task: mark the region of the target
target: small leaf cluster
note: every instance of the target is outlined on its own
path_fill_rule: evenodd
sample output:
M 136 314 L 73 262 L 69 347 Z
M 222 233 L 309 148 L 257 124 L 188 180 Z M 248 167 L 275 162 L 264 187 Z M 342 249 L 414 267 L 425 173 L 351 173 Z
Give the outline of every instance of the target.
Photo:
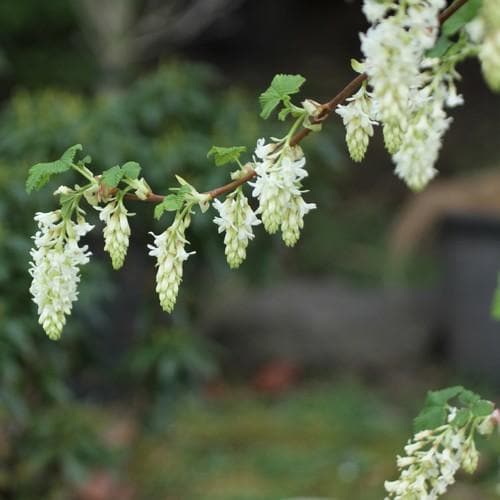
M 165 212 L 175 212 L 181 209 L 185 203 L 188 199 L 189 195 L 192 194 L 193 190 L 192 186 L 188 185 L 183 185 L 178 188 L 170 188 L 170 190 L 175 192 L 164 197 L 164 200 L 155 207 L 154 214 L 155 219 L 159 220 Z
M 141 169 L 140 165 L 136 162 L 130 161 L 121 166 L 117 165 L 110 168 L 104 171 L 102 175 L 101 181 L 109 188 L 116 188 L 121 181 L 126 178 L 133 180 L 138 179 Z
M 424 407 L 414 421 L 415 432 L 434 429 L 446 423 L 450 406 L 457 407 L 457 412 L 450 424 L 456 427 L 462 427 L 468 423 L 472 418 L 483 418 L 489 416 L 494 411 L 494 406 L 492 402 L 485 400 L 475 393 L 460 386 L 454 386 L 440 390 L 428 392 Z
M 26 189 L 29 194 L 34 190 L 39 190 L 47 184 L 53 175 L 62 173 L 71 169 L 77 152 L 83 149 L 81 144 L 77 144 L 67 149 L 57 161 L 38 163 L 30 168 L 28 177 L 26 183 Z M 86 162 L 87 158 L 82 161 Z
M 215 166 L 223 166 L 229 163 L 236 163 L 240 164 L 239 159 L 240 155 L 244 152 L 246 152 L 247 148 L 243 146 L 223 147 L 216 146 L 212 146 L 212 147 L 207 154 L 207 158 L 213 157 L 215 162 Z
M 301 87 L 306 80 L 302 75 L 277 74 L 273 79 L 268 89 L 260 95 L 259 99 L 261 107 L 261 112 L 260 116 L 264 119 L 268 119 L 274 110 L 282 103 L 283 109 L 279 112 L 278 117 L 283 122 L 288 114 L 292 113 L 293 116 L 300 116 L 300 114 L 304 114 L 304 110 L 295 106 L 291 103 L 291 95 L 298 93 Z
M 463 42 L 463 28 L 477 16 L 482 6 L 483 0 L 470 0 L 465 4 L 444 22 L 442 26 L 441 35 L 433 48 L 427 52 L 427 57 L 440 58 L 446 55 L 450 56 L 459 51 Z

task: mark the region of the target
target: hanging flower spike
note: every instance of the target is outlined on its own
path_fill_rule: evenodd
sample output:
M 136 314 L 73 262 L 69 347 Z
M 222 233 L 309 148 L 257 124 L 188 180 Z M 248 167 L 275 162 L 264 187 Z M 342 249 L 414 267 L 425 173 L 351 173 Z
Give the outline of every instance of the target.
M 391 2 L 384 0 L 365 0 L 363 7 L 363 12 L 365 16 L 370 23 L 375 23 L 381 20 L 386 14 L 388 10 L 391 6 Z
M 100 211 L 99 218 L 105 223 L 105 227 L 103 231 L 105 243 L 104 250 L 108 252 L 111 258 L 113 267 L 116 271 L 122 267 L 128 250 L 130 234 L 131 233 L 129 224 L 128 217 L 136 214 L 129 213 L 123 203 L 123 196 L 118 196 L 107 203 L 104 208 L 96 208 Z
M 177 212 L 174 222 L 169 228 L 159 235 L 151 233 L 154 237 L 154 245 L 147 245 L 150 250 L 149 255 L 157 258 L 157 283 L 156 290 L 158 294 L 161 306 L 166 312 L 171 313 L 175 305 L 183 273 L 183 263 L 190 255 L 196 252 L 185 252 L 185 246 L 188 242 L 184 237 L 186 228 L 190 225 L 190 218 L 189 209 L 182 212 Z
M 257 213 L 261 214 L 261 217 L 264 227 L 269 234 L 273 234 L 277 232 L 280 226 L 283 203 L 283 196 L 279 172 L 275 164 L 279 157 L 279 151 L 275 152 L 277 145 L 276 143 L 265 144 L 265 139 L 261 138 L 257 142 L 254 159 L 257 176 L 255 182 L 249 184 L 254 188 L 251 194 L 259 200 L 259 208 Z
M 374 132 L 373 125 L 378 123 L 371 118 L 374 116 L 372 96 L 366 89 L 365 83 L 356 94 L 347 99 L 348 105 L 339 105 L 335 111 L 342 117 L 346 130 L 346 140 L 349 152 L 352 159 L 357 162 L 361 162 L 366 154 L 370 138 Z
M 362 49 L 366 59 L 364 66 L 377 103 L 378 117 L 382 123 L 386 148 L 393 155 L 400 149 L 409 120 L 408 113 L 411 106 L 412 90 L 420 85 L 420 66 L 426 50 L 434 46 L 439 29 L 438 13 L 446 4 L 446 0 L 416 0 L 390 5 L 396 9 L 393 15 L 382 19 L 381 12 L 373 13 L 374 8 L 381 9 L 386 3 L 382 2 L 380 7 L 376 7 L 373 0 L 365 0 L 364 10 L 373 15 L 370 20 L 377 23 L 370 27 L 367 33 L 361 35 Z
M 407 130 L 401 148 L 393 157 L 396 166 L 395 173 L 406 182 L 409 187 L 416 191 L 422 190 L 437 173 L 435 166 L 442 143 L 442 137 L 448 128 L 451 120 L 446 114 L 439 100 L 429 101 L 413 117 Z
M 315 203 L 306 203 L 300 194 L 299 195 L 293 194 L 286 209 L 284 219 L 281 225 L 282 236 L 283 240 L 287 246 L 292 247 L 296 244 L 300 236 L 300 232 L 304 226 L 304 222 L 303 220 L 304 216 L 312 210 L 317 208 Z
M 489 86 L 495 91 L 500 91 L 500 3 L 496 0 L 483 0 L 483 4 L 481 9 L 479 18 L 473 22 L 476 24 L 480 23 L 483 39 L 479 49 L 479 58 L 481 62 L 483 74 Z
M 261 214 L 261 218 L 266 231 L 270 234 L 275 234 L 280 228 L 286 245 L 293 246 L 296 242 L 303 226 L 303 216 L 317 206 L 305 203 L 302 197 L 301 182 L 308 174 L 305 165 L 306 161 L 302 149 L 297 146 L 290 146 L 284 143 L 278 151 L 265 144 L 263 139 L 258 141 L 255 153 L 255 170 L 257 174 L 257 179 L 252 185 L 254 189 L 252 195 L 259 199 L 259 207 L 256 214 Z
M 246 249 L 250 240 L 254 238 L 254 235 L 252 227 L 261 223 L 250 206 L 246 197 L 240 188 L 237 191 L 226 197 L 225 201 L 221 202 L 217 199 L 214 200 L 213 205 L 220 215 L 214 218 L 214 222 L 219 228 L 219 233 L 225 232 L 224 242 L 226 258 L 230 267 L 234 269 L 239 267 L 246 257 Z
M 405 446 L 406 456 L 398 456 L 397 465 L 401 472 L 400 479 L 393 481 L 385 481 L 385 488 L 388 493 L 388 498 L 398 500 L 417 498 L 430 498 L 435 499 L 444 494 L 450 485 L 454 484 L 457 471 L 462 468 L 468 473 L 472 473 L 476 470 L 479 456 L 474 441 L 474 432 L 490 421 L 491 417 L 484 418 L 482 422 L 469 426 L 469 422 L 458 428 L 452 425 L 457 415 L 457 409 L 453 407 L 449 409 L 448 423 L 433 430 L 426 430 L 416 433 L 412 440 Z
M 78 223 L 61 220 L 60 210 L 47 213 L 37 213 L 35 217 L 39 229 L 33 238 L 36 246 L 30 251 L 31 259 L 29 272 L 33 279 L 30 289 L 33 300 L 38 307 L 39 322 L 51 340 L 59 339 L 66 320 L 66 315 L 70 315 L 72 308 L 72 303 L 77 300 L 78 293 L 77 286 L 80 280 L 79 266 L 86 264 L 89 260 L 90 253 L 87 246 L 79 247 L 78 243 L 81 237 L 88 233 L 93 227 L 81 219 Z

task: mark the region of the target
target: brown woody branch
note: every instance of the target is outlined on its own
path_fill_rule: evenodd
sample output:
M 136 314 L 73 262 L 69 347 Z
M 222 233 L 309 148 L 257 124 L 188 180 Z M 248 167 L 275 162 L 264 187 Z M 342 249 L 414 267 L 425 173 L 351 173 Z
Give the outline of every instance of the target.
M 313 123 L 319 123 L 324 121 L 338 105 L 342 104 L 346 99 L 355 93 L 368 78 L 367 73 L 362 73 L 357 76 L 350 82 L 334 97 L 329 101 L 321 105 L 321 112 L 318 117 Z M 256 173 L 248 163 L 245 168 L 245 173 L 242 177 L 227 184 L 211 190 L 205 193 L 212 199 L 224 194 L 231 192 L 247 182 L 256 176 Z M 441 25 L 458 10 L 470 0 L 457 0 L 439 14 L 439 21 Z M 303 128 L 296 133 L 290 140 L 290 144 L 294 146 L 300 143 L 304 138 L 308 136 L 311 130 L 307 128 Z M 164 196 L 152 193 L 145 201 L 156 203 L 163 201 Z M 130 194 L 126 196 L 128 199 L 139 200 L 135 195 Z

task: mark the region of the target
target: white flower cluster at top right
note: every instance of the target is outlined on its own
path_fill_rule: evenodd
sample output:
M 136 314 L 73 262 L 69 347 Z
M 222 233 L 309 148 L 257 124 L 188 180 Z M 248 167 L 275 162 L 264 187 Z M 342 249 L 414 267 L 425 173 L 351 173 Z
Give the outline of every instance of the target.
M 460 77 L 455 69 L 456 61 L 427 58 L 427 51 L 435 45 L 440 30 L 439 13 L 446 5 L 446 0 L 408 0 L 397 2 L 386 0 L 365 0 L 363 10 L 371 25 L 367 32 L 361 35 L 361 46 L 364 57 L 362 68 L 367 75 L 370 92 L 362 91 L 351 98 L 346 105 L 338 107 L 337 112 L 343 117 L 347 130 L 346 139 L 352 156 L 357 162 L 363 157 L 369 138 L 372 134 L 371 125 L 378 123 L 382 125 L 386 148 L 392 156 L 395 164 L 395 173 L 404 180 L 413 190 L 421 190 L 436 174 L 435 165 L 444 135 L 451 121 L 446 112 L 446 108 L 462 104 L 463 100 L 456 92 L 455 80 Z M 364 124 L 364 128 L 352 126 L 357 123 Z

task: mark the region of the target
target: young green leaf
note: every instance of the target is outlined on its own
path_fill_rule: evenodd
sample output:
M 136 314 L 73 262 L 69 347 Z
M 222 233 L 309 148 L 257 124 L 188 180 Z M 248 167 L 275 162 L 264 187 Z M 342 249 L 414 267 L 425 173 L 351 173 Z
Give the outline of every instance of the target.
M 471 407 L 477 403 L 480 399 L 479 395 L 469 390 L 464 389 L 459 396 L 459 399 L 461 403 L 467 406 Z
M 154 214 L 155 219 L 159 220 L 165 211 L 176 211 L 183 207 L 184 197 L 183 195 L 179 196 L 178 194 L 171 194 L 166 196 L 162 202 L 155 207 Z
M 141 171 L 141 168 L 138 162 L 130 161 L 123 164 L 121 168 L 125 176 L 133 180 L 137 179 L 138 178 Z
M 472 405 L 471 410 L 474 416 L 479 417 L 485 417 L 491 415 L 494 409 L 494 405 L 492 402 L 485 400 L 480 400 L 478 401 Z
M 430 58 L 440 58 L 444 56 L 448 51 L 454 43 L 453 41 L 449 39 L 446 35 L 442 34 L 435 44 L 433 48 L 429 49 L 426 53 L 426 56 Z
M 446 409 L 442 406 L 432 406 L 428 407 L 425 407 L 420 413 L 414 420 L 415 433 L 423 430 L 431 430 L 436 428 L 445 423 L 446 419 Z
M 207 158 L 213 157 L 215 162 L 216 166 L 221 166 L 225 165 L 229 163 L 238 161 L 241 154 L 246 151 L 246 147 L 242 146 L 228 147 L 224 147 L 212 146 L 212 147 L 207 154 Z
M 364 72 L 364 64 L 361 62 L 353 58 L 351 60 L 351 66 L 354 71 L 360 74 Z
M 426 406 L 442 406 L 446 404 L 449 400 L 461 394 L 464 390 L 462 386 L 454 386 L 436 391 L 429 391 L 427 395 L 426 402 Z
M 291 109 L 287 107 L 286 107 L 282 109 L 281 110 L 278 115 L 278 119 L 281 121 L 285 121 L 287 116 L 291 113 Z
M 302 85 L 305 81 L 304 77 L 300 75 L 294 75 L 278 74 L 273 79 L 269 88 L 260 95 L 259 99 L 261 106 L 261 117 L 265 119 L 269 118 L 274 109 L 282 102 L 287 106 L 290 101 L 289 96 L 297 93 Z
M 464 26 L 476 17 L 482 5 L 482 0 L 469 0 L 448 19 L 443 25 L 442 30 L 445 35 L 449 37 L 454 35 Z
M 116 165 L 116 166 L 110 168 L 104 171 L 102 175 L 102 181 L 107 187 L 112 188 L 116 188 L 124 175 L 124 172 L 120 166 Z
M 30 168 L 28 178 L 26 182 L 26 189 L 29 194 L 34 190 L 38 190 L 44 186 L 49 181 L 52 176 L 66 171 L 70 169 L 74 160 L 77 151 L 82 149 L 82 145 L 78 144 L 67 149 L 63 154 L 60 159 L 52 162 L 38 163 Z
M 466 408 L 461 408 L 457 410 L 455 417 L 451 422 L 451 423 L 454 427 L 458 428 L 462 427 L 468 422 L 472 415 L 470 410 Z
M 495 320 L 500 321 L 500 274 L 499 272 L 498 278 L 498 282 L 496 290 L 495 290 L 492 304 L 491 309 L 491 315 Z

